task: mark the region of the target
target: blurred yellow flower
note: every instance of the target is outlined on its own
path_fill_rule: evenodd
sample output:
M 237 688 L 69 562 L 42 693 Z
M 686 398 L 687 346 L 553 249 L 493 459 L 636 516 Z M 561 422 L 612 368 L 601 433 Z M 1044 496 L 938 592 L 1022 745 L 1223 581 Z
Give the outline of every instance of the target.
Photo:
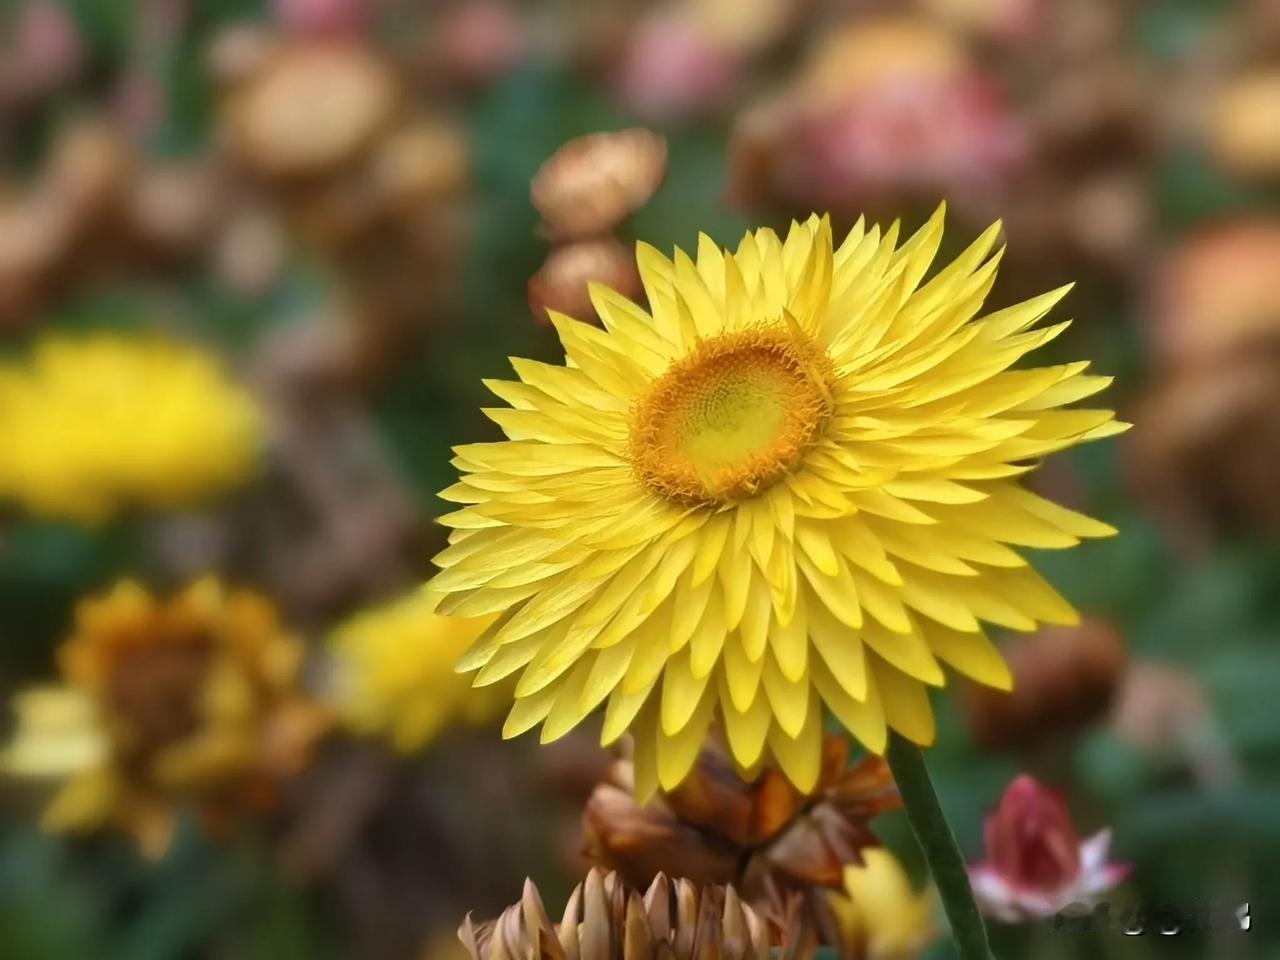
M 1246 176 L 1264 177 L 1275 176 L 1280 170 L 1280 69 L 1273 66 L 1251 71 L 1234 78 L 1219 91 L 1210 103 L 1206 123 L 1209 146 L 1212 153 L 1228 170 Z
M 455 619 L 434 614 L 430 597 L 419 591 L 383 606 L 360 613 L 335 630 L 332 640 L 333 667 L 332 692 L 340 715 L 355 732 L 384 735 L 398 751 L 410 752 L 424 747 L 446 727 L 455 723 L 481 724 L 492 721 L 511 701 L 509 688 L 473 689 L 469 680 L 453 670 L 458 659 L 494 618 Z
M 176 810 L 185 800 L 195 803 L 211 828 L 221 827 L 237 810 L 270 806 L 280 780 L 305 765 L 313 742 L 327 724 L 327 712 L 301 695 L 296 685 L 303 649 L 297 638 L 282 632 L 271 604 L 249 592 L 227 592 L 213 579 L 205 579 L 163 602 L 126 580 L 104 595 L 84 602 L 78 608 L 74 633 L 58 650 L 64 686 L 29 690 L 14 697 L 19 729 L 0 756 L 0 768 L 10 775 L 65 780 L 44 814 L 42 825 L 51 831 L 92 829 L 114 822 L 133 833 L 146 856 L 160 856 L 168 846 Z
M 902 866 L 890 852 L 882 848 L 866 848 L 861 851 L 864 864 L 846 866 L 844 877 L 847 896 L 832 895 L 831 900 L 849 955 L 867 960 L 909 960 L 918 956 L 935 939 L 939 932 L 933 921 L 933 891 L 916 893 Z
M 61 687 L 42 687 L 24 691 L 14 696 L 13 708 L 18 720 L 15 736 L 3 753 L 3 769 L 10 774 L 27 777 L 64 777 L 99 766 L 108 759 L 110 749 L 105 732 L 101 729 L 96 704 L 83 691 Z
M 1083 375 L 1087 362 L 1010 371 L 1019 359 L 1061 333 L 1067 323 L 1032 329 L 1069 288 L 979 316 L 996 275 L 998 223 L 923 284 L 944 231 L 942 210 L 901 246 L 896 223 L 886 231 L 860 223 L 836 248 L 826 218 L 793 225 L 784 242 L 768 228 L 746 236 L 733 254 L 702 236 L 695 260 L 678 250 L 673 262 L 642 243 L 637 256 L 652 314 L 597 284 L 591 295 L 604 330 L 552 313 L 568 358 L 564 367 L 513 359 L 519 382 L 487 382 L 510 407 L 486 410 L 511 439 L 455 448 L 462 480 L 441 495 L 464 506 L 441 520 L 454 530 L 430 587 L 448 616 L 504 614 L 460 663 L 483 685 L 521 671 L 505 733 L 511 737 L 541 723 L 543 742 L 559 738 L 607 700 L 602 741 L 634 732 L 636 793 L 675 788 L 690 770 L 717 715 L 737 764 L 750 770 L 768 753 L 803 793 L 819 779 L 824 706 L 874 753 L 885 749 L 887 726 L 918 744 L 930 744 L 936 734 L 927 689 L 945 684 L 941 662 L 982 683 L 1007 689 L 1010 672 L 979 621 L 1028 632 L 1039 622 L 1076 623 L 1078 614 L 1011 546 L 1065 548 L 1115 530 L 1027 491 L 1017 480 L 1048 453 L 1123 430 L 1108 409 L 1057 409 L 1107 387 L 1111 378 Z
M 0 498 L 13 500 L 34 513 L 93 523 L 105 520 L 126 506 L 189 507 L 244 482 L 254 471 L 263 446 L 263 423 L 249 394 L 227 380 L 215 357 L 204 350 L 152 335 L 99 333 L 84 336 L 50 335 L 38 343 L 29 358 L 0 368 Z

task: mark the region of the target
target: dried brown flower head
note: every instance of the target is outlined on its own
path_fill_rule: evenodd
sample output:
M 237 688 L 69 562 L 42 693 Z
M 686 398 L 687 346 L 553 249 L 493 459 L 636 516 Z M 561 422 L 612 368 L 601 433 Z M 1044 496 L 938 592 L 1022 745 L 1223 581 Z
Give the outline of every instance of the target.
M 1208 355 L 1198 363 L 1179 366 L 1149 391 L 1134 416 L 1141 427 L 1127 446 L 1134 483 L 1150 507 L 1177 526 L 1179 534 L 1199 540 L 1222 530 L 1280 532 L 1280 506 L 1274 494 L 1274 479 L 1280 466 L 1280 432 L 1275 425 L 1275 411 L 1280 403 L 1280 343 L 1260 341 L 1220 355 Z M 1204 543 L 1187 541 L 1184 546 L 1198 550 Z
M 555 248 L 549 254 L 541 269 L 529 280 L 528 289 L 530 307 L 537 321 L 548 323 L 548 310 L 554 310 L 583 321 L 595 320 L 596 314 L 589 293 L 589 284 L 593 282 L 602 284 L 632 300 L 637 299 L 643 291 L 633 255 L 613 237 L 569 243 Z
M 466 186 L 471 172 L 471 161 L 469 145 L 463 133 L 457 126 L 445 121 L 422 118 L 395 131 L 379 144 L 371 160 L 371 175 L 386 203 L 395 205 L 404 204 L 414 206 L 452 198 Z
M 0 329 L 12 329 L 34 318 L 37 306 L 72 241 L 72 225 L 66 210 L 46 197 L 32 197 L 6 202 L 0 201 Z
M 1063 733 L 1073 732 L 1106 714 L 1128 664 L 1122 637 L 1112 625 L 1098 620 L 1087 620 L 1077 627 L 1047 627 L 1031 637 L 1021 638 L 1005 647 L 1005 655 L 1014 679 L 1012 691 L 1006 692 L 988 688 L 968 687 L 964 701 L 969 723 L 977 742 L 992 750 L 1025 747 Z
M 593 869 L 570 897 L 560 924 L 551 923 L 535 885 L 527 880 L 522 899 L 493 921 L 477 925 L 468 916 L 458 934 L 473 960 L 707 960 L 768 960 L 771 940 L 769 925 L 728 886 L 710 885 L 699 887 L 687 879 L 671 880 L 659 873 L 642 896 L 614 874 Z M 811 941 L 800 924 L 783 932 L 782 957 L 795 958 L 812 956 Z
M 545 219 L 548 233 L 557 238 L 585 237 L 607 233 L 651 198 L 663 181 L 667 165 L 667 146 L 664 138 L 641 127 L 621 131 L 597 133 L 570 140 L 559 148 L 539 169 L 531 183 L 531 200 Z
M 60 131 L 48 159 L 44 180 L 48 192 L 71 211 L 79 225 L 85 226 L 117 211 L 132 180 L 135 159 L 131 148 L 120 131 L 102 119 L 86 118 L 70 124 Z
M 363 150 L 387 124 L 396 109 L 399 90 L 388 65 L 371 52 L 358 46 L 343 44 L 314 44 L 289 47 L 274 54 L 263 68 L 230 101 L 228 131 L 236 153 L 244 163 L 261 174 L 278 178 L 322 174 L 347 162 Z
M 216 172 L 207 164 L 173 164 L 140 171 L 126 201 L 130 230 L 147 251 L 167 255 L 186 254 L 192 252 L 210 237 L 214 224 L 218 221 L 221 192 Z
M 847 767 L 848 740 L 832 735 L 825 741 L 823 774 L 816 792 L 807 796 L 795 789 L 781 772 L 769 769 L 750 782 L 741 779 L 727 758 L 713 749 L 704 750 L 692 774 L 675 790 L 645 806 L 638 805 L 629 790 L 630 764 L 622 762 L 615 769 L 614 782 L 598 785 L 583 813 L 588 858 L 618 872 L 631 884 L 642 886 L 663 870 L 704 883 L 735 883 L 752 900 L 763 897 L 770 884 L 782 888 L 841 887 L 844 864 L 861 862 L 859 850 L 877 843 L 867 824 L 873 816 L 900 805 L 889 771 L 882 758 L 868 756 L 853 766 Z

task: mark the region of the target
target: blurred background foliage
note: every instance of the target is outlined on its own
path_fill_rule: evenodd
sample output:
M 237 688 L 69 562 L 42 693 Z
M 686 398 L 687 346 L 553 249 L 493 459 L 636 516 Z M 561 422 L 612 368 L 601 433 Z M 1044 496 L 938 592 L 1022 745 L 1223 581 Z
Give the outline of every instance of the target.
M 352 0 L 4 0 L 0 16 L 0 352 L 18 359 L 49 331 L 162 329 L 222 353 L 267 408 L 272 440 L 259 483 L 194 512 L 131 511 L 89 528 L 8 508 L 0 524 L 0 690 L 9 693 L 51 677 L 78 600 L 128 575 L 166 589 L 208 570 L 264 590 L 317 649 L 336 623 L 367 604 L 391 599 L 427 576 L 452 444 L 496 437 L 480 378 L 505 375 L 508 355 L 557 360 L 555 339 L 529 296 L 550 249 L 528 191 L 538 168 L 570 137 L 644 124 L 667 139 L 664 184 L 614 235 L 689 249 L 700 231 L 727 245 L 756 222 L 783 224 L 827 200 L 845 226 L 860 208 L 917 222 L 944 193 L 951 202 L 951 251 L 1003 216 L 1011 246 L 994 304 L 1075 279 L 1072 330 L 1049 350 L 1054 361 L 1086 356 L 1118 380 L 1108 399 L 1139 426 L 1129 435 L 1068 454 L 1036 475 L 1042 487 L 1119 527 L 1120 536 L 1035 562 L 1124 652 L 1086 696 L 1070 662 L 1024 682 L 1092 700 L 1073 717 L 985 709 L 966 696 L 938 698 L 940 742 L 928 757 L 965 853 L 979 856 L 982 820 L 1012 776 L 1026 769 L 1065 789 L 1083 832 L 1112 826 L 1117 857 L 1136 866 L 1114 902 L 1160 906 L 1250 901 L 1254 930 L 1135 936 L 1054 933 L 1048 924 L 994 930 L 999 957 L 1279 957 L 1280 873 L 1280 497 L 1280 395 L 1277 184 L 1280 180 L 1280 5 L 1264 0 L 982 0 L 909 4 L 798 0 L 751 4 Z M 578 810 L 602 765 L 588 738 L 543 751 L 529 738 L 501 744 L 495 730 L 458 729 L 405 758 L 367 739 L 328 743 L 273 816 L 211 840 L 188 815 L 163 859 L 143 861 L 123 836 L 48 837 L 35 826 L 43 788 L 12 778 L 0 782 L 0 955 L 31 960 L 451 956 L 452 931 L 468 908 L 486 917 L 517 897 L 522 876 L 536 876 L 552 905 L 580 878 Z M 341 173 L 317 168 L 300 185 L 236 138 L 227 100 L 278 44 L 357 47 L 395 78 L 398 124 L 432 123 L 420 222 L 366 243 L 403 205 L 365 212 L 359 188 L 342 198 Z M 824 117 L 763 122 L 795 108 L 797 78 L 826 37 L 857 33 L 886 10 L 947 34 L 999 93 L 999 107 L 926 106 L 822 147 Z M 89 202 L 120 205 L 158 171 L 196 169 L 200 177 L 139 241 L 103 210 L 75 247 L 48 253 L 24 205 L 80 130 L 88 167 L 108 167 Z M 862 137 L 885 138 L 890 172 L 830 165 Z M 903 818 L 889 813 L 874 824 L 883 841 L 921 873 Z M 1016 163 L 988 157 L 995 122 L 1019 142 Z M 581 279 L 552 277 L 551 306 L 580 295 Z M 816 156 L 798 180 L 773 173 L 808 150 Z M 716 8 L 701 33 L 685 8 Z M 130 174 L 111 170 L 113 150 L 130 154 Z M 922 56 L 909 39 L 888 64 Z M 307 104 L 281 102 L 281 128 Z M 734 32 L 723 21 L 776 19 Z

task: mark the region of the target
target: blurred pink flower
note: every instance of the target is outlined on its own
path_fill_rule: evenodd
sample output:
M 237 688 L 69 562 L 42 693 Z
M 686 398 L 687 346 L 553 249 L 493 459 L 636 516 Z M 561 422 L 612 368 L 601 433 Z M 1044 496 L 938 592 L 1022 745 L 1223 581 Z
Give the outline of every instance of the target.
M 495 0 L 465 0 L 445 12 L 429 34 L 428 55 L 432 61 L 428 66 L 448 79 L 466 86 L 477 87 L 499 78 L 519 65 L 528 45 L 527 28 L 520 16 L 506 3 Z
M 987 859 L 968 868 L 980 910 L 993 919 L 1013 923 L 1052 916 L 1074 903 L 1086 904 L 1127 877 L 1131 866 L 1108 862 L 1111 831 L 1104 829 L 1081 843 L 1076 834 L 1069 809 L 1060 794 L 1043 786 L 1030 775 L 1019 775 L 1007 787 L 994 814 L 987 817 L 984 828 Z
M 274 0 L 274 13 L 276 21 L 287 33 L 310 36 L 346 36 L 358 33 L 364 25 L 368 0 Z
M 804 116 L 798 124 L 794 167 L 790 170 L 798 188 L 807 189 L 816 201 L 843 205 L 867 193 L 902 192 L 959 193 L 998 186 L 1019 168 L 1026 153 L 1025 133 L 1010 110 L 999 88 L 984 76 L 972 75 L 956 80 L 941 77 L 894 74 L 838 104 Z
M 731 53 L 716 42 L 687 10 L 676 6 L 648 13 L 631 35 L 616 77 L 619 95 L 627 106 L 641 116 L 653 120 L 679 119 L 707 112 L 724 103 L 739 83 L 739 65 Z
M 14 26 L 12 51 L 24 75 L 23 80 L 34 88 L 45 89 L 58 85 L 71 78 L 79 67 L 83 54 L 82 39 L 75 20 L 62 5 L 51 0 L 35 0 L 23 8 Z
M 130 70 L 122 76 L 112 95 L 111 114 L 122 130 L 137 138 L 145 138 L 158 126 L 164 117 L 165 105 L 165 92 L 155 73 L 141 70 Z

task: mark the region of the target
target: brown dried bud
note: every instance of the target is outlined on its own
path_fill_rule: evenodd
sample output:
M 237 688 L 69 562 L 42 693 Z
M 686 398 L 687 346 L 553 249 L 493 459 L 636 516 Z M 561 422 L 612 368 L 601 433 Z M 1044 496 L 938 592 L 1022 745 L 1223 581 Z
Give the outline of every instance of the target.
M 530 306 L 535 318 L 542 323 L 548 322 L 548 310 L 554 310 L 580 320 L 589 321 L 597 317 L 589 295 L 589 283 L 598 282 L 633 300 L 639 298 L 643 289 L 633 256 L 623 245 L 613 238 L 570 243 L 553 249 L 541 269 L 529 280 L 528 291 Z
M 785 96 L 759 104 L 743 112 L 735 123 L 729 144 L 728 173 L 726 195 L 729 202 L 740 208 L 756 208 L 772 199 L 776 190 L 782 153 L 794 123 L 794 109 Z
M 51 197 L 65 206 L 78 225 L 84 225 L 117 210 L 132 179 L 134 159 L 130 148 L 118 131 L 102 121 L 88 119 L 74 124 L 61 131 L 53 147 L 45 185 Z
M 876 814 L 898 807 L 900 801 L 885 762 L 870 756 L 847 769 L 848 741 L 835 735 L 826 740 L 823 775 L 818 789 L 809 796 L 800 793 L 777 770 L 767 770 L 751 782 L 744 781 L 720 752 L 704 749 L 692 774 L 675 790 L 642 807 L 625 787 L 630 779 L 630 764 L 623 762 L 615 767 L 614 783 L 599 784 L 584 810 L 583 821 L 588 857 L 594 862 L 617 871 L 629 882 L 642 887 L 662 869 L 703 882 L 739 882 L 743 893 L 759 900 L 770 884 L 787 889 L 841 886 L 843 865 L 860 862 L 860 850 L 877 842 L 867 823 Z
M 1280 432 L 1275 423 L 1275 411 L 1280 402 L 1280 341 L 1242 344 L 1234 353 L 1208 354 L 1198 363 L 1180 366 L 1147 395 L 1134 418 L 1140 427 L 1126 445 L 1135 484 L 1151 505 L 1180 527 L 1179 533 L 1206 536 L 1219 529 L 1280 531 L 1280 505 L 1275 497 L 1274 478 L 1280 467 Z
M 218 214 L 219 191 L 214 172 L 205 165 L 177 165 L 145 171 L 139 175 L 127 201 L 127 211 L 132 231 L 147 249 L 163 254 L 184 254 L 190 252 L 206 239 Z
M 213 255 L 215 273 L 220 281 L 233 292 L 246 296 L 261 294 L 276 282 L 283 267 L 286 255 L 286 245 L 282 227 L 267 211 L 249 207 L 235 212 L 226 222 L 215 239 Z
M 423 119 L 393 133 L 380 144 L 372 159 L 371 175 L 385 201 L 394 208 L 400 205 L 418 205 L 447 199 L 460 192 L 466 185 L 470 175 L 471 163 L 469 146 L 462 132 L 453 124 Z
M 1100 620 L 1087 620 L 1077 627 L 1048 627 L 1033 635 L 1007 644 L 1004 653 L 1014 679 L 1011 693 L 978 686 L 965 687 L 964 703 L 970 727 L 976 740 L 987 749 L 1015 749 L 1032 745 L 1060 734 L 1073 732 L 1103 716 L 1109 707 L 1127 666 L 1127 656 L 1121 636 L 1113 626 Z
M 671 880 L 659 873 L 643 897 L 614 874 L 593 869 L 570 897 L 560 924 L 551 923 L 535 885 L 527 880 L 521 902 L 508 908 L 497 920 L 477 925 L 468 916 L 458 933 L 472 960 L 704 960 L 766 960 L 770 955 L 770 925 L 740 898 L 732 886 L 699 886 L 686 879 Z M 782 957 L 812 957 L 811 939 L 800 920 L 782 931 Z
M 1076 184 L 1069 203 L 1065 204 L 1064 216 L 1067 233 L 1075 248 L 1090 257 L 1121 266 L 1131 263 L 1148 234 L 1151 207 L 1147 199 L 1147 185 L 1136 171 L 1110 173 L 1088 178 Z
M 1133 66 L 1123 62 L 1103 66 L 1091 62 L 1076 69 L 1064 72 L 1037 102 L 1029 119 L 1041 165 L 1077 177 L 1081 171 L 1096 170 L 1146 156 L 1155 144 L 1155 118 L 1151 109 L 1153 96 L 1148 76 Z
M 560 238 L 592 236 L 609 232 L 627 216 L 647 203 L 664 180 L 667 164 L 667 145 L 664 138 L 641 127 L 615 132 L 597 133 L 577 138 L 562 145 L 538 170 L 531 183 L 531 200 L 544 218 L 549 235 Z
M 71 225 L 63 207 L 46 199 L 32 198 L 8 204 L 0 204 L 0 329 L 10 329 L 30 319 L 52 276 L 71 243 L 72 237 Z
M 630 791 L 606 782 L 597 786 L 583 811 L 582 823 L 589 858 L 594 862 L 614 866 L 631 884 L 642 885 L 665 870 L 698 883 L 724 883 L 734 878 L 738 869 L 739 846 L 712 835 L 705 834 L 691 824 L 681 822 L 669 808 L 655 804 L 643 807 L 637 804 Z
M 217 83 L 229 87 L 247 81 L 267 66 L 279 43 L 263 27 L 249 23 L 242 23 L 225 26 L 215 34 L 207 51 L 206 60 L 210 74 Z
M 275 177 L 307 176 L 327 172 L 349 161 L 368 146 L 389 121 L 397 105 L 399 91 L 389 66 L 366 48 L 343 44 L 313 44 L 290 47 L 275 54 L 264 68 L 231 101 L 228 127 L 235 152 L 248 166 L 262 174 Z

